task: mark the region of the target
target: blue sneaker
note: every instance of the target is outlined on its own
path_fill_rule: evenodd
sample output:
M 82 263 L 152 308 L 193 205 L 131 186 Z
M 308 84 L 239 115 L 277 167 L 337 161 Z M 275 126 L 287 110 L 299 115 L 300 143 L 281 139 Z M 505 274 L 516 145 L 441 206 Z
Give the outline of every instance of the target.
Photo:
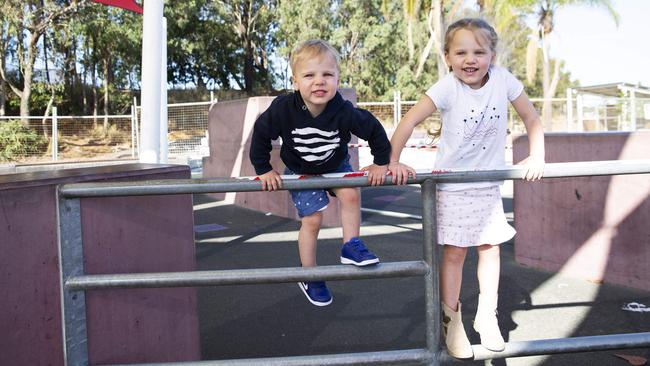
M 311 303 L 317 306 L 326 306 L 332 303 L 333 299 L 324 281 L 314 281 L 310 282 L 297 282 L 300 288 L 307 298 Z
M 358 266 L 365 266 L 373 264 L 379 263 L 378 257 L 368 250 L 363 241 L 356 237 L 354 237 L 348 242 L 343 245 L 341 252 L 340 260 L 342 264 L 352 264 Z

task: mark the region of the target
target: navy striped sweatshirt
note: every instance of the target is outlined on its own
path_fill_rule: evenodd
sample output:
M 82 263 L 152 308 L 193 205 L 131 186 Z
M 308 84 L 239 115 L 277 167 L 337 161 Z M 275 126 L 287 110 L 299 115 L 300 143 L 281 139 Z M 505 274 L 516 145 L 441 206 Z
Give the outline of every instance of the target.
M 312 117 L 298 92 L 276 97 L 265 112 L 261 114 L 255 122 L 250 151 L 250 159 L 257 175 L 261 175 L 273 169 L 270 163 L 271 141 L 281 137 L 282 141 L 280 156 L 285 165 L 296 174 L 321 174 L 333 172 L 342 162 L 348 154 L 348 145 L 352 134 L 369 142 L 375 165 L 388 165 L 391 150 L 389 141 L 383 127 L 375 117 L 368 111 L 354 107 L 350 102 L 343 99 L 339 92 L 328 103 L 324 111 L 316 117 Z

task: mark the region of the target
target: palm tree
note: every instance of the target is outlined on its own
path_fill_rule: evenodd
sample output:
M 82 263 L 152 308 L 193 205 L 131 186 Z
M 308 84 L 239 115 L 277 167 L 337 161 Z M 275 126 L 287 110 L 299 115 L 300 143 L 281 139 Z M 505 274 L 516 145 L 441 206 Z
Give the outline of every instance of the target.
M 532 6 L 528 0 L 476 0 L 480 16 L 486 19 L 494 26 L 495 30 L 499 36 L 499 48 L 497 51 L 497 58 L 496 63 L 500 65 L 505 65 L 509 64 L 514 50 L 519 40 L 527 35 L 522 33 L 522 27 L 513 27 L 513 25 L 518 23 L 523 24 L 523 18 L 526 13 L 532 10 Z
M 449 72 L 444 57 L 444 38 L 447 25 L 452 20 L 451 18 L 461 13 L 461 8 L 464 2 L 463 0 L 450 0 L 446 2 L 443 0 L 431 0 L 430 6 L 428 10 L 427 20 L 426 24 L 429 31 L 429 38 L 427 43 L 421 52 L 415 74 L 416 79 L 422 74 L 426 60 L 430 53 L 432 48 L 435 48 L 438 73 L 439 80 Z
M 551 75 L 551 61 L 549 56 L 550 44 L 549 37 L 554 29 L 555 15 L 558 9 L 564 6 L 571 5 L 587 5 L 601 7 L 607 10 L 618 27 L 619 16 L 612 7 L 610 0 L 533 0 L 532 2 L 538 18 L 537 24 L 537 28 L 535 37 L 531 38 L 531 42 L 536 42 L 541 49 L 543 58 L 542 67 L 542 82 L 544 103 L 542 109 L 542 118 L 544 125 L 548 126 L 551 122 L 551 103 L 550 99 L 555 95 L 559 78 L 559 74 L 561 62 L 556 59 L 553 65 L 553 70 Z M 532 73 L 529 76 L 529 81 L 533 81 L 537 63 L 536 58 L 537 56 L 536 47 L 529 45 L 527 56 L 527 70 Z
M 409 61 L 413 60 L 415 51 L 415 48 L 413 38 L 413 27 L 414 23 L 417 19 L 418 13 L 420 9 L 421 4 L 421 0 L 403 0 L 404 13 L 404 17 L 406 22 L 407 28 L 407 41 L 409 56 Z

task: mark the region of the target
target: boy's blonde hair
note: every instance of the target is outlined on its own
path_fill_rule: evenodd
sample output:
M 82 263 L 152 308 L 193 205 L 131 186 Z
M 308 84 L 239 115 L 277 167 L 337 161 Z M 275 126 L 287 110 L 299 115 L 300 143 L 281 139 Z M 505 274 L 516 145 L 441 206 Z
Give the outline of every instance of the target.
M 340 64 L 340 55 L 330 44 L 325 41 L 318 39 L 313 39 L 302 42 L 292 50 L 290 58 L 290 66 L 293 74 L 295 75 L 296 66 L 305 60 L 320 56 L 326 54 L 330 55 L 335 59 L 337 70 L 340 72 L 339 62 Z

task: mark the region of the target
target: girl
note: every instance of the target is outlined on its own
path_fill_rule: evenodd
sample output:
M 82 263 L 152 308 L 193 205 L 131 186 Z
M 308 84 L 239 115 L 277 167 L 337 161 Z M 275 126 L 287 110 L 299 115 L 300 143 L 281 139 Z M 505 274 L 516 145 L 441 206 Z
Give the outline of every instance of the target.
M 505 166 L 505 143 L 507 132 L 508 100 L 525 124 L 528 134 L 530 156 L 520 163 L 525 165 L 524 178 L 531 181 L 541 178 L 544 166 L 544 137 L 539 117 L 523 89 L 523 85 L 506 69 L 493 65 L 498 38 L 493 28 L 482 19 L 462 19 L 450 25 L 445 36 L 444 55 L 451 72 L 432 86 L 400 122 L 391 139 L 392 151 L 389 169 L 396 184 L 405 184 L 409 174 L 415 177 L 415 170 L 399 161 L 401 151 L 415 127 L 433 113 L 440 110 L 442 119 L 441 136 L 436 158 L 436 169 L 450 169 L 499 168 Z M 479 258 L 477 272 L 480 293 L 474 328 L 480 335 L 482 345 L 491 351 L 502 351 L 505 346 L 496 317 L 500 262 L 499 244 L 511 239 L 516 232 L 506 221 L 499 189 L 501 182 L 482 182 L 437 184 L 438 241 L 443 248 L 440 278 L 443 315 L 443 329 L 448 353 L 455 358 L 471 358 L 473 353 L 462 323 L 460 296 L 463 265 L 468 247 L 477 247 Z

